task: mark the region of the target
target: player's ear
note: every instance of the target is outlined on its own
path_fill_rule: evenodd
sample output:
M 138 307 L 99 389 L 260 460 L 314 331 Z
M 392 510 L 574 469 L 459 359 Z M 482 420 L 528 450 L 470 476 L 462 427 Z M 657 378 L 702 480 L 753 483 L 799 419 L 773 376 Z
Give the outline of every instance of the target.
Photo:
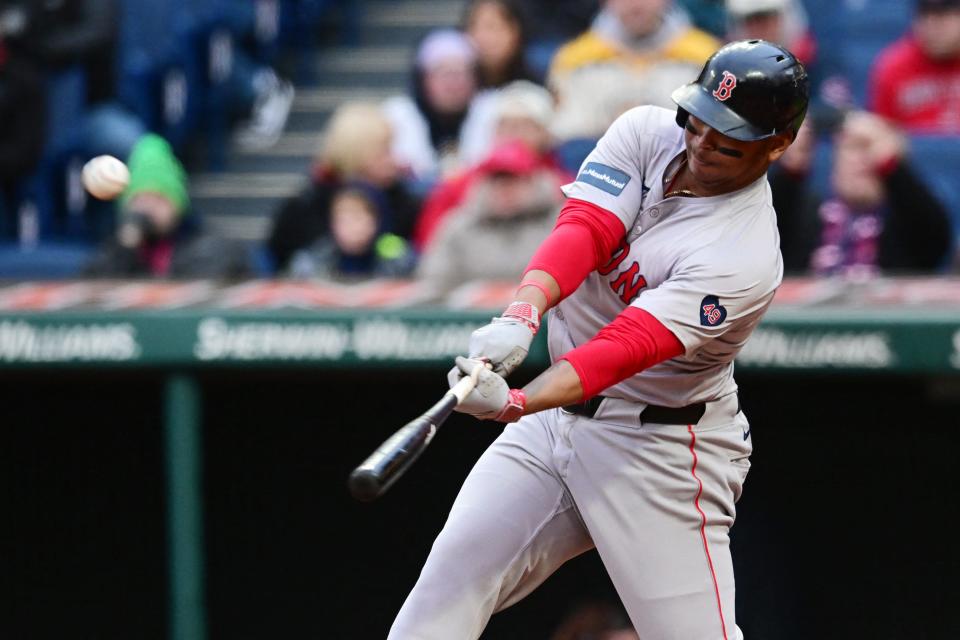
M 770 139 L 770 146 L 768 150 L 768 159 L 769 163 L 773 163 L 780 158 L 791 144 L 795 138 L 795 132 L 789 131 L 774 136 Z

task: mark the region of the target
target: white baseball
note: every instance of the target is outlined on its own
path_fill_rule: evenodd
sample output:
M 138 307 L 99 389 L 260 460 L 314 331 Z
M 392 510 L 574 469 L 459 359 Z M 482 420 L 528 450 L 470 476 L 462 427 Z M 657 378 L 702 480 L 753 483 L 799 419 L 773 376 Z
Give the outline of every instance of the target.
M 82 182 L 86 190 L 95 197 L 102 200 L 112 200 L 121 194 L 129 183 L 130 175 L 128 168 L 123 162 L 113 156 L 101 155 L 93 158 L 84 165 L 81 175 Z

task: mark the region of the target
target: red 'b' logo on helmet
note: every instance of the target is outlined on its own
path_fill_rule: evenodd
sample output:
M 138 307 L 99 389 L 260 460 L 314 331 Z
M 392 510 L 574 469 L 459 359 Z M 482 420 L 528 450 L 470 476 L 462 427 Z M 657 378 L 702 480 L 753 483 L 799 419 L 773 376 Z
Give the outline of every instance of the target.
M 716 90 L 712 91 L 712 95 L 720 101 L 725 101 L 731 97 L 733 90 L 737 84 L 737 77 L 728 71 L 723 71 L 723 76 Z

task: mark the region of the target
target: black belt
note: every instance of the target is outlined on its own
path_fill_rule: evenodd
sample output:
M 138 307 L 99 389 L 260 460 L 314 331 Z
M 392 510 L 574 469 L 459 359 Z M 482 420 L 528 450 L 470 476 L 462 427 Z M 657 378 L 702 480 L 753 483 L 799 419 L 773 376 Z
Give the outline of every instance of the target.
M 661 424 L 696 425 L 706 412 L 706 402 L 701 402 L 681 407 L 674 408 L 654 405 L 648 405 L 639 413 L 641 422 Z M 591 418 L 595 415 L 601 403 L 607 397 L 601 396 L 596 396 L 584 403 L 563 406 L 563 410 L 569 413 L 580 415 Z

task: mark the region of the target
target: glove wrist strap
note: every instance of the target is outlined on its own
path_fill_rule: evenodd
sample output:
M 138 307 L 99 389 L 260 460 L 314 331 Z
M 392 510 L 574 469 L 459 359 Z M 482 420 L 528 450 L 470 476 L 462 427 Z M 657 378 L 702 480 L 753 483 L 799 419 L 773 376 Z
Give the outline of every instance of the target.
M 524 392 L 520 389 L 510 389 L 508 393 L 507 403 L 501 411 L 495 418 L 496 421 L 508 423 L 514 422 L 524 415 L 524 411 L 526 406 L 526 397 Z
M 526 302 L 514 301 L 506 308 L 501 317 L 519 320 L 525 323 L 530 329 L 535 336 L 540 326 L 539 310 L 533 305 Z

